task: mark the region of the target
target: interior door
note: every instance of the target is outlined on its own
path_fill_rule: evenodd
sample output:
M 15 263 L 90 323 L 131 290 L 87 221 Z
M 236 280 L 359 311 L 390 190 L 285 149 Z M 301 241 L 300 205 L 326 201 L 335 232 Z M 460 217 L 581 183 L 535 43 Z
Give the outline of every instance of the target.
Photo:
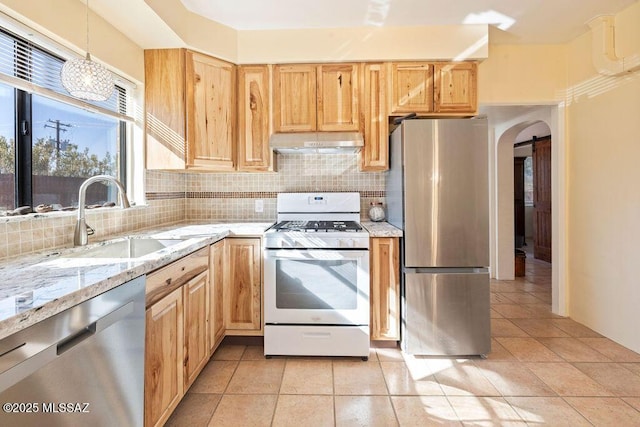
M 523 246 L 525 242 L 525 201 L 524 178 L 524 162 L 527 157 L 514 157 L 514 223 L 515 247 L 519 248 Z
M 534 228 L 534 258 L 542 260 L 547 262 L 551 262 L 552 253 L 551 252 L 552 235 L 551 220 L 551 136 L 545 138 L 535 140 L 533 146 L 533 174 L 534 184 L 533 188 L 534 198 L 533 224 Z

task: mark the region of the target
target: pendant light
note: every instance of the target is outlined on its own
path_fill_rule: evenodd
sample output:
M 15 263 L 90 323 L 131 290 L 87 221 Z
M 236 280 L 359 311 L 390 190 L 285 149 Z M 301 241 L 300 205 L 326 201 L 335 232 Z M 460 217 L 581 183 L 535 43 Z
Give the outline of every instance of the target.
M 61 79 L 63 87 L 73 96 L 80 99 L 92 101 L 104 101 L 110 98 L 113 92 L 114 86 L 113 76 L 104 66 L 91 60 L 89 49 L 89 0 L 86 0 L 86 45 L 87 43 L 86 57 L 67 60 L 61 69 Z

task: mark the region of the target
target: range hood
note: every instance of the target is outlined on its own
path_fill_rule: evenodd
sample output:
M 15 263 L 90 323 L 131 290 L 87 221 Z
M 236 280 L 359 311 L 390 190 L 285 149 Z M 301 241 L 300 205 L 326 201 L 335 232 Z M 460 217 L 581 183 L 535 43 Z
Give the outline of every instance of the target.
M 356 153 L 360 151 L 364 144 L 363 135 L 357 132 L 302 132 L 300 133 L 277 133 L 272 135 L 270 139 L 270 148 L 276 152 L 292 154 L 299 154 L 318 153 L 327 154 Z

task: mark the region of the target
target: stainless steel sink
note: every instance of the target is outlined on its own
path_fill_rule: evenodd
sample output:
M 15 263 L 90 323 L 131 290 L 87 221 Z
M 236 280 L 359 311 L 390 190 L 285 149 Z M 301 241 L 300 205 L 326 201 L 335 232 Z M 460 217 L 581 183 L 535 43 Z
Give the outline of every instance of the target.
M 63 257 L 70 258 L 137 258 L 142 257 L 187 240 L 185 239 L 166 239 L 144 238 L 127 238 L 127 239 L 110 242 L 100 246 L 66 255 Z

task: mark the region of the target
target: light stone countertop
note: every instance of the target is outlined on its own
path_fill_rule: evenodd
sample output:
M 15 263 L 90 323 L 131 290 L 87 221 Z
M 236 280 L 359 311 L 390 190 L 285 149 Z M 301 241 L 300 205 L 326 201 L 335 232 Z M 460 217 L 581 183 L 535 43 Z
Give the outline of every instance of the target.
M 380 222 L 364 221 L 360 224 L 369 232 L 370 237 L 403 237 L 403 231 L 390 224 L 386 222 Z
M 145 256 L 131 259 L 105 258 L 89 258 L 77 257 L 77 254 L 98 246 L 103 246 L 116 240 L 124 240 L 126 236 L 78 248 L 68 248 L 48 251 L 0 263 L 0 339 L 34 324 L 93 297 L 118 286 L 134 278 L 153 271 L 226 237 L 233 236 L 249 237 L 262 235 L 272 223 L 218 223 L 214 224 L 177 224 L 152 230 L 145 230 L 128 236 L 132 238 L 151 237 L 165 239 L 178 238 L 186 240 Z

